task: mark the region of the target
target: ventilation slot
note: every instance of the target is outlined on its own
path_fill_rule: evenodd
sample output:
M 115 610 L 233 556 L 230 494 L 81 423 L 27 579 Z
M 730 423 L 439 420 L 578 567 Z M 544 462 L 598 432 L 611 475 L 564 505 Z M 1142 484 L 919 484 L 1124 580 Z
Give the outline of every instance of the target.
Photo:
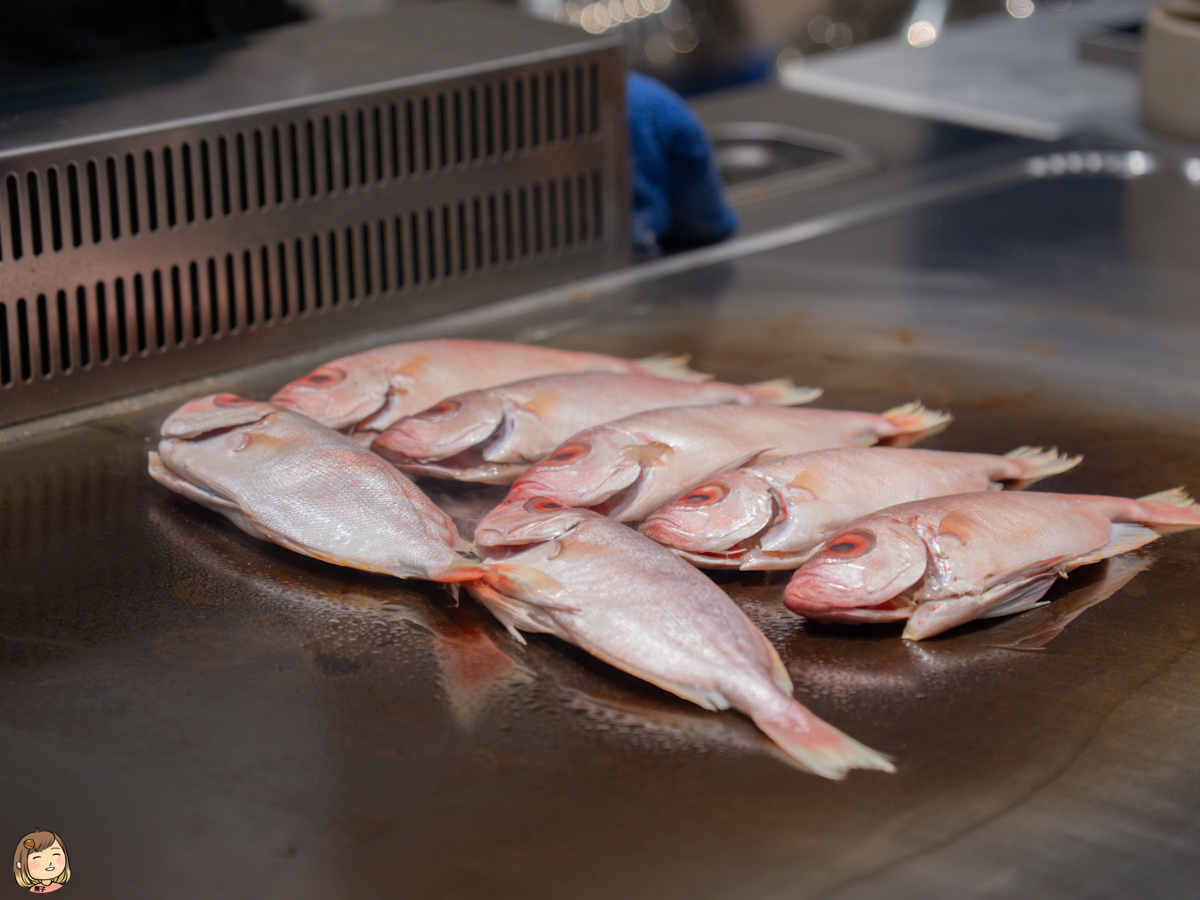
M 6 179 L 6 193 L 8 208 L 8 218 L 11 258 L 15 260 L 22 258 L 23 254 L 23 230 L 21 220 L 18 180 L 15 174 L 9 174 Z
M 36 256 L 43 254 L 43 242 L 40 193 L 37 172 L 29 171 L 26 178 L 30 241 L 32 253 Z
M 71 223 L 71 236 L 72 246 L 79 247 L 83 245 L 83 222 L 78 168 L 74 163 L 67 166 L 68 205 Z

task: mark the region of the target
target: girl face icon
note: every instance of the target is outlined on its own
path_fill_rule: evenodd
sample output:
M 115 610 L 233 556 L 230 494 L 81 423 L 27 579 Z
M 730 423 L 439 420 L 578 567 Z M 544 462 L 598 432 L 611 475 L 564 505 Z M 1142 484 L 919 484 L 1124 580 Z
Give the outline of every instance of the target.
M 60 844 L 57 840 L 44 850 L 30 853 L 27 863 L 29 873 L 31 878 L 36 881 L 51 881 L 62 873 L 66 868 L 66 856 Z
M 58 890 L 70 877 L 70 870 L 64 843 L 58 835 L 47 831 L 35 830 L 20 840 L 14 855 L 14 877 L 18 884 L 37 894 Z

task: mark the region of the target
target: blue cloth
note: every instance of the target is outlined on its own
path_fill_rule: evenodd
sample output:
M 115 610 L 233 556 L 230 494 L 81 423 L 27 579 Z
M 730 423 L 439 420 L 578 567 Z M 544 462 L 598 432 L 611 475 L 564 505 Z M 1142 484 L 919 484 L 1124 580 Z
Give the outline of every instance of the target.
M 633 194 L 633 239 L 636 250 L 650 256 L 659 253 L 663 244 L 692 246 L 717 242 L 729 236 L 739 225 L 738 217 L 725 199 L 724 188 L 705 128 L 684 100 L 664 84 L 638 73 L 627 74 L 627 114 Z

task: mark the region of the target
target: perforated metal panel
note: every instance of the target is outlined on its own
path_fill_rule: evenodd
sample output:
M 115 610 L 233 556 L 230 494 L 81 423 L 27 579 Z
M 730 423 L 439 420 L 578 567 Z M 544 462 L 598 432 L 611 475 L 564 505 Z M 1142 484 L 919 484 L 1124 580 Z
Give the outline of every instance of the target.
M 382 84 L 338 90 L 336 98 L 289 98 L 271 108 L 220 110 L 186 124 L 151 124 L 107 137 L 77 139 L 0 154 L 0 424 L 10 423 L 313 344 L 329 337 L 402 322 L 595 272 L 624 261 L 628 244 L 622 113 L 623 84 L 619 50 L 606 42 L 580 42 L 576 31 L 553 31 L 571 40 L 566 46 L 478 64 Z M 454 21 L 460 54 L 465 21 L 486 35 L 505 10 L 467 7 L 473 15 Z M 506 29 L 534 28 L 544 43 L 547 25 L 504 18 Z M 378 36 L 363 33 L 363 53 L 382 53 Z M 404 29 L 401 13 L 373 21 Z M 222 81 L 212 71 L 203 73 L 220 97 Z M 303 26 L 318 43 L 324 25 Z M 419 7 L 425 17 L 444 7 Z

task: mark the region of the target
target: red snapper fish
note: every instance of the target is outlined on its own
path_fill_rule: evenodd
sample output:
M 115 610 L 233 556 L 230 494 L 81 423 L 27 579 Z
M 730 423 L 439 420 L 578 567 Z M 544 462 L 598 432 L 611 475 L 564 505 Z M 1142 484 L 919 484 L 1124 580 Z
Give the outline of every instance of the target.
M 1180 487 L 1137 499 L 1089 495 L 1006 492 L 960 494 L 901 504 L 861 518 L 840 529 L 795 574 L 785 590 L 785 605 L 794 612 L 822 622 L 875 622 L 907 620 L 903 638 L 921 640 L 973 620 L 1021 612 L 1036 606 L 1057 578 L 1078 567 L 1130 551 L 1156 540 L 1162 533 L 1200 526 L 1198 506 Z
M 591 508 L 623 522 L 639 522 L 666 503 L 719 474 L 754 461 L 833 447 L 870 445 L 878 441 L 903 445 L 944 428 L 951 416 L 910 403 L 879 415 L 852 411 L 758 407 L 683 407 L 648 411 L 585 430 L 575 435 L 521 475 L 497 510 L 531 496 L 547 497 L 565 506 Z M 505 535 L 493 528 L 494 516 L 490 514 L 482 519 L 475 533 L 476 542 L 486 546 L 506 543 Z
M 895 771 L 891 761 L 819 719 L 793 698 L 791 679 L 770 642 L 731 599 L 707 577 L 663 547 L 611 519 L 585 510 L 565 509 L 542 497 L 525 501 L 540 525 L 526 525 L 536 542 L 515 551 L 511 548 L 488 560 L 541 571 L 546 578 L 535 588 L 528 582 L 470 583 L 467 588 L 523 643 L 522 631 L 550 633 L 633 675 L 709 710 L 737 709 L 751 718 L 800 768 L 837 780 L 853 768 Z
M 642 523 L 639 530 L 700 567 L 750 570 L 793 569 L 808 559 L 833 532 L 859 517 L 896 504 L 949 494 L 991 490 L 1003 487 L 1022 488 L 1038 480 L 1073 468 L 1082 458 L 1061 456 L 1056 450 L 1022 446 L 1003 456 L 985 454 L 871 447 L 817 451 L 757 464 L 725 473 L 660 508 Z
M 226 393 L 187 402 L 164 421 L 158 450 L 149 454 L 149 474 L 165 487 L 222 514 L 247 533 L 326 562 L 400 577 L 456 582 L 489 575 L 469 553 L 469 546 L 458 534 L 453 523 L 402 473 L 348 438 L 299 414 Z
M 428 409 L 392 424 L 370 447 L 404 472 L 463 481 L 508 484 L 571 436 L 587 428 L 644 411 L 668 407 L 702 405 L 791 405 L 809 402 L 821 394 L 821 389 L 796 387 L 785 379 L 744 386 L 712 382 L 697 384 L 645 375 L 600 373 L 570 373 L 528 379 L 497 387 L 468 392 L 444 399 Z
M 704 381 L 710 377 L 686 368 L 686 357 L 654 357 L 638 360 L 531 345 L 480 340 L 440 339 L 389 345 L 327 362 L 303 377 L 284 386 L 270 399 L 273 404 L 305 415 L 326 426 L 344 432 L 367 444 L 399 419 L 425 410 L 444 398 L 469 391 L 548 374 L 587 371 L 648 374 L 689 381 Z

